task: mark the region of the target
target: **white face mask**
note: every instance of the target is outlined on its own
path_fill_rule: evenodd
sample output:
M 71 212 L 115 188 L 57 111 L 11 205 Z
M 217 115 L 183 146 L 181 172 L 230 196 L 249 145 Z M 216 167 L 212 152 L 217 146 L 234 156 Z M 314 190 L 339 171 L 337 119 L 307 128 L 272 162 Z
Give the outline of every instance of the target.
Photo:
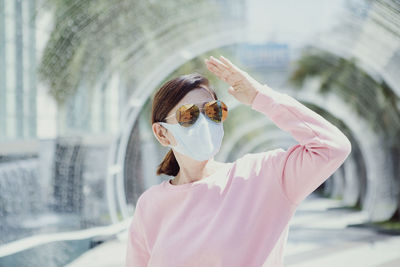
M 219 152 L 224 134 L 223 123 L 216 123 L 207 118 L 204 114 L 200 113 L 198 119 L 192 126 L 186 127 L 179 125 L 179 123 L 171 124 L 160 122 L 164 127 L 171 131 L 177 143 L 177 146 L 167 145 L 180 153 L 190 157 L 198 161 L 203 161 L 211 158 Z

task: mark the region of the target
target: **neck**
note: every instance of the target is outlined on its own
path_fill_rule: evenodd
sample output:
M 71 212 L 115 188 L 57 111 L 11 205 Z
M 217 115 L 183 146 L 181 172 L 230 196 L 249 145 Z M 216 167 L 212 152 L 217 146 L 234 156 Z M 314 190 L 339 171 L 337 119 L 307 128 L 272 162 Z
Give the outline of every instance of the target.
M 173 181 L 173 184 L 182 184 L 189 183 L 200 180 L 205 177 L 209 176 L 214 172 L 216 163 L 213 158 L 205 161 L 197 161 L 183 155 L 179 155 L 176 159 L 177 159 L 180 169 Z

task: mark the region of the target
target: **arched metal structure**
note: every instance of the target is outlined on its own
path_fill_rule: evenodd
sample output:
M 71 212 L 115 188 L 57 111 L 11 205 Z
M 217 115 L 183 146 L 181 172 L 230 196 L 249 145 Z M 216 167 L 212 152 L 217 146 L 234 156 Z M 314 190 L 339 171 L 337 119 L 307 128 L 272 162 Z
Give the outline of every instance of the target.
M 128 215 L 123 180 L 124 159 L 128 141 L 132 127 L 145 101 L 149 98 L 156 87 L 175 69 L 188 60 L 210 50 L 231 44 L 244 43 L 248 40 L 245 31 L 246 27 L 243 23 L 238 29 L 224 29 L 216 33 L 209 33 L 201 37 L 194 43 L 189 43 L 167 55 L 163 55 L 149 72 L 134 84 L 135 89 L 128 102 L 121 120 L 126 125 L 115 140 L 111 150 L 109 163 L 110 169 L 107 181 L 107 193 L 112 221 L 117 222 L 118 209 L 125 219 Z M 377 23 L 374 16 L 378 16 L 384 8 L 382 4 L 390 1 L 377 1 L 370 6 L 371 18 L 357 20 L 352 29 L 361 31 L 356 39 L 351 33 L 345 36 L 340 32 L 330 32 L 329 39 L 323 36 L 314 45 L 346 58 L 354 57 L 359 59 L 359 66 L 364 69 L 373 77 L 386 80 L 399 95 L 400 90 L 396 79 L 398 63 L 396 64 L 400 48 L 398 42 L 400 34 L 393 34 L 393 26 L 398 24 L 397 20 L 389 20 L 382 24 Z M 324 107 L 330 112 L 343 120 L 356 136 L 362 137 L 357 139 L 366 164 L 368 179 L 367 195 L 365 199 L 365 207 L 369 212 L 371 220 L 380 220 L 389 218 L 397 208 L 396 198 L 398 193 L 393 179 L 386 170 L 391 167 L 386 159 L 385 151 L 380 147 L 380 137 L 375 135 L 362 120 L 356 117 L 351 109 L 347 108 L 344 102 L 333 96 L 329 96 L 328 100 L 314 92 L 309 91 L 299 95 L 299 99 L 303 99 Z M 375 51 L 377 47 L 386 48 L 384 60 L 381 58 L 379 68 L 375 65 L 373 60 L 369 59 L 368 51 Z M 387 38 L 391 45 L 386 45 L 378 39 L 366 39 L 372 28 Z M 139 56 L 131 63 L 137 65 L 138 59 L 144 59 Z M 359 46 L 363 46 L 363 53 L 359 51 Z M 335 105 L 342 107 L 339 111 Z M 384 19 L 381 15 L 378 19 Z M 331 43 L 326 40 L 333 40 Z
M 381 139 L 372 132 L 368 125 L 355 114 L 340 98 L 333 94 L 329 94 L 324 97 L 308 90 L 296 97 L 301 101 L 306 101 L 312 103 L 318 103 L 322 106 L 329 112 L 342 120 L 351 130 L 354 135 L 354 139 L 356 139 L 365 161 L 365 165 L 367 169 L 367 192 L 364 205 L 369 214 L 371 221 L 385 220 L 391 217 L 397 208 L 397 199 L 398 189 L 394 184 L 395 180 L 387 170 L 391 168 L 390 163 L 387 159 L 385 152 L 381 145 Z

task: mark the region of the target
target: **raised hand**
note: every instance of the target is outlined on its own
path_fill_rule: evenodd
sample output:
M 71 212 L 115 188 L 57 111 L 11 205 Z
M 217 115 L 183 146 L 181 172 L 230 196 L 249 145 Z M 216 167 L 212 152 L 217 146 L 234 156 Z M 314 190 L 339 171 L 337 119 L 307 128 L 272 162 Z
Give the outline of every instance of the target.
M 220 79 L 225 82 L 229 84 L 228 92 L 236 98 L 240 102 L 247 105 L 251 105 L 252 102 L 258 91 L 263 85 L 258 82 L 247 73 L 236 66 L 230 61 L 221 55 L 219 60 L 211 56 L 210 59 L 205 59 L 206 67 L 212 72 Z

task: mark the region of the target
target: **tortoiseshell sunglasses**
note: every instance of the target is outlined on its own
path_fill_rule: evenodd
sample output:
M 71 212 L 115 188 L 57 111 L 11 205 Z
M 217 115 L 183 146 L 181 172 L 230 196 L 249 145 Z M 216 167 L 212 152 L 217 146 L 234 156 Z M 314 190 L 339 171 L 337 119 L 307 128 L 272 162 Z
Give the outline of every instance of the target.
M 197 120 L 200 114 L 200 111 L 207 117 L 211 120 L 217 123 L 222 122 L 226 120 L 228 114 L 228 110 L 227 105 L 223 102 L 219 100 L 208 101 L 199 103 L 185 104 L 180 106 L 173 115 L 169 116 L 166 119 L 176 115 L 176 119 L 181 126 L 186 127 L 192 126 Z

